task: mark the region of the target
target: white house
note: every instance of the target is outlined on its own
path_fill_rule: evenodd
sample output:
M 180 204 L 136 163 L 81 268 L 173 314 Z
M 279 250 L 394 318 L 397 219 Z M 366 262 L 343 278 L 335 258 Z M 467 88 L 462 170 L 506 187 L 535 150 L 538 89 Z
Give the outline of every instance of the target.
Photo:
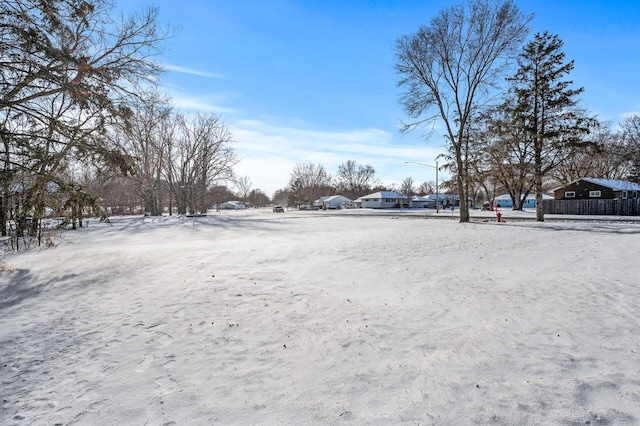
M 321 208 L 324 210 L 331 209 L 338 209 L 353 208 L 352 200 L 344 196 L 340 195 L 330 196 L 322 197 L 314 202 L 314 206 Z
M 392 191 L 380 191 L 375 193 L 363 196 L 354 201 L 354 205 L 361 208 L 376 208 L 380 209 L 387 208 L 409 208 L 409 200 L 406 195 Z
M 220 205 L 220 209 L 237 210 L 241 210 L 245 209 L 245 206 L 242 202 L 238 201 L 227 201 L 221 204 Z
M 430 201 L 428 198 L 416 195 L 415 195 L 411 197 L 410 204 L 410 208 L 424 208 L 435 207 L 435 203 L 434 201 Z
M 321 196 L 319 199 L 314 201 L 313 206 L 318 209 L 322 209 L 324 201 L 331 197 L 328 196 Z

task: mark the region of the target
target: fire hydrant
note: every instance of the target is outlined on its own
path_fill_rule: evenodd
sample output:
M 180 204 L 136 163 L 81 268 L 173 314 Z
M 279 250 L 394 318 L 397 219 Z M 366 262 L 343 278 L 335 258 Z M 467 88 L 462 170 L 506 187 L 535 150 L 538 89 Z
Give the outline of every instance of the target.
M 502 215 L 499 211 L 497 207 L 495 209 L 497 218 L 497 222 L 501 222 L 501 219 Z

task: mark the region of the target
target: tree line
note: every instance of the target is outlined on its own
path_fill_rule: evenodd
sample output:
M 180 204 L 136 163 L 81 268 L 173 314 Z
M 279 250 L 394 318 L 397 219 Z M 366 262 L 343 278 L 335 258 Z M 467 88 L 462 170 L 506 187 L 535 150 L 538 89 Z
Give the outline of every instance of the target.
M 306 163 L 296 164 L 290 173 L 289 182 L 286 187 L 275 192 L 273 196 L 273 203 L 297 207 L 304 205 L 311 205 L 322 196 L 339 194 L 354 200 L 362 196 L 379 191 L 397 191 L 410 196 L 417 194 L 429 194 L 435 191 L 435 182 L 423 182 L 416 187 L 415 181 L 410 177 L 405 178 L 400 185 L 384 185 L 377 176 L 374 167 L 370 165 L 359 164 L 352 159 L 338 165 L 338 169 L 334 176 L 328 172 L 322 164 Z M 441 187 L 445 190 L 450 187 L 450 183 L 444 182 Z
M 524 14 L 512 1 L 470 0 L 464 3 L 445 8 L 426 25 L 420 27 L 417 32 L 399 38 L 395 45 L 398 86 L 404 89 L 399 101 L 410 120 L 401 127 L 404 132 L 426 127 L 434 129 L 438 123 L 444 125 L 447 147 L 445 168 L 453 175 L 460 200 L 472 199 L 481 191 L 490 196 L 498 189 L 510 194 L 517 208 L 529 194 L 536 193 L 536 220 L 543 221 L 542 194 L 552 185 L 562 184 L 586 176 L 625 179 L 639 182 L 640 154 L 638 126 L 640 119 L 637 115 L 625 119 L 614 132 L 610 123 L 603 123 L 579 104 L 579 96 L 585 88 L 575 87 L 569 76 L 575 65 L 573 61 L 567 60 L 560 37 L 546 32 L 535 34 L 532 40 L 524 44 L 533 15 Z M 460 222 L 469 222 L 469 205 L 461 202 Z

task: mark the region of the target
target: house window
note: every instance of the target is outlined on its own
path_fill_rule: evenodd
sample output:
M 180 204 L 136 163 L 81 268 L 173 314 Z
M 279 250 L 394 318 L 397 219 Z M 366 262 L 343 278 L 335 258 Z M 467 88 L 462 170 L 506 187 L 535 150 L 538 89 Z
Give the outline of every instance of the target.
M 628 198 L 628 194 L 627 191 L 623 191 L 622 196 L 623 199 L 627 199 Z
M 565 192 L 565 198 L 575 198 L 575 192 L 573 191 L 569 191 Z
M 590 191 L 588 196 L 592 198 L 601 197 L 601 191 L 599 190 L 595 191 Z

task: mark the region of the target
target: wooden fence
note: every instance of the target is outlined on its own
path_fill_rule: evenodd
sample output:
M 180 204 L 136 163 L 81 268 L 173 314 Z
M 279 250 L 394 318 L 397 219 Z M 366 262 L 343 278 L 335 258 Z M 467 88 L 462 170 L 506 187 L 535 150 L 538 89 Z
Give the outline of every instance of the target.
M 545 214 L 587 215 L 605 215 L 628 216 L 640 216 L 640 199 L 611 199 L 597 200 L 591 199 L 589 200 L 543 200 L 543 210 Z

